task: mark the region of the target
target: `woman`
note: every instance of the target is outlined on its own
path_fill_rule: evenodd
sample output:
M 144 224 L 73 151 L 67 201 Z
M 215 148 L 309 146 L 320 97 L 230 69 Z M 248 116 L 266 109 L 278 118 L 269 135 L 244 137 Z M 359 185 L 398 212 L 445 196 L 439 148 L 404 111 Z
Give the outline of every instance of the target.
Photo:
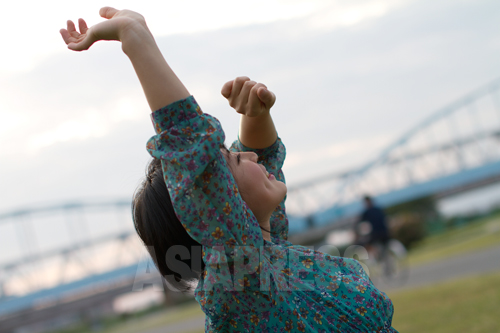
M 275 96 L 262 85 L 242 76 L 225 84 L 221 92 L 241 116 L 239 139 L 228 149 L 224 148 L 225 135 L 217 119 L 202 112 L 197 103 L 164 60 L 142 16 L 130 11 L 104 7 L 99 14 L 107 20 L 88 29 L 83 19 L 79 20 L 79 33 L 71 21 L 61 33 L 70 50 L 86 50 L 97 40 L 120 40 L 125 53 L 130 59 L 138 76 L 152 111 L 152 119 L 157 134 L 148 141 L 147 149 L 154 158 L 145 181 L 135 195 L 133 211 L 136 228 L 162 274 L 174 284 L 198 278 L 195 296 L 206 315 L 206 332 L 396 332 L 391 326 L 393 307 L 386 295 L 375 288 L 359 263 L 354 260 L 331 256 L 287 242 L 288 224 L 284 206 L 286 187 L 281 169 L 285 158 L 285 148 L 277 134 L 269 111 L 275 100 Z

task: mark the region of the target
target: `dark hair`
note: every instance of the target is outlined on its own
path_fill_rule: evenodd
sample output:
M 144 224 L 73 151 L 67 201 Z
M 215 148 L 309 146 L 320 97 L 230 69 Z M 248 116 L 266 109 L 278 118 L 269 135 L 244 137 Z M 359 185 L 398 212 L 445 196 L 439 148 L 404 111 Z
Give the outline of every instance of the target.
M 161 161 L 157 159 L 152 159 L 147 167 L 146 178 L 136 191 L 132 203 L 132 212 L 135 229 L 145 245 L 161 275 L 172 285 L 180 290 L 189 290 L 190 282 L 199 278 L 205 267 L 201 257 L 201 245 L 188 234 L 176 215 L 163 176 Z

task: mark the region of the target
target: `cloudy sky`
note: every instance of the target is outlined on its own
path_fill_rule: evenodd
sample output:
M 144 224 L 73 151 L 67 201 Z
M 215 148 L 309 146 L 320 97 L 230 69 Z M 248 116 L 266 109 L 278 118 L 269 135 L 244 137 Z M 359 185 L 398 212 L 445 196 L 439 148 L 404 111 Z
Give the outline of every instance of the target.
M 58 32 L 68 19 L 85 18 L 90 26 L 102 20 L 98 15 L 99 8 L 105 5 L 134 10 L 144 15 L 166 59 L 206 112 L 213 114 L 223 123 L 228 143 L 237 136 L 238 117 L 219 93 L 223 83 L 242 74 L 266 84 L 277 96 L 277 102 L 272 112 L 280 135 L 286 145 L 288 154 L 284 169 L 289 185 L 337 170 L 348 169 L 368 160 L 422 119 L 468 92 L 500 76 L 500 2 L 496 0 L 435 0 L 431 1 L 391 0 L 311 0 L 197 1 L 98 1 L 75 2 L 49 0 L 41 2 L 11 2 L 6 6 L 0 25 L 2 48 L 0 57 L 0 213 L 13 209 L 83 199 L 129 198 L 140 181 L 149 158 L 144 145 L 153 132 L 149 117 L 149 109 L 132 67 L 117 42 L 99 42 L 86 52 L 77 53 L 67 50 Z

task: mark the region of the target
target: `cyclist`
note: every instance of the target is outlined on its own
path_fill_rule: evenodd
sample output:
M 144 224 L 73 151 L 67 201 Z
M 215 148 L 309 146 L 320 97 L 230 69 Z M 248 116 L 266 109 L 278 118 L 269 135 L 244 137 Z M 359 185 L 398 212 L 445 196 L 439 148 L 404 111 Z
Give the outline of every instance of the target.
M 355 226 L 355 230 L 357 238 L 357 242 L 366 247 L 369 254 L 374 254 L 374 245 L 378 243 L 382 245 L 382 253 L 375 253 L 375 258 L 378 260 L 383 258 L 389 239 L 389 230 L 387 226 L 387 220 L 384 211 L 379 207 L 375 205 L 372 198 L 368 194 L 363 198 L 365 209 L 357 221 Z

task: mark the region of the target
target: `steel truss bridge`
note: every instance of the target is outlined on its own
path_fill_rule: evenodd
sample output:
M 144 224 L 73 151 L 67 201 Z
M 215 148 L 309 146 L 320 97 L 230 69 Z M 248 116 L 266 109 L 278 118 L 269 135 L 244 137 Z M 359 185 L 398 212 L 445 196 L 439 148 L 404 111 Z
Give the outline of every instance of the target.
M 55 206 L 28 208 L 0 214 L 0 332 L 10 332 L 22 322 L 26 325 L 35 325 L 41 318 L 35 314 L 45 311 L 44 316 L 51 316 L 92 306 L 84 300 L 101 297 L 100 301 L 110 303 L 108 299 L 131 289 L 140 281 L 158 282 L 149 270 L 143 268 L 149 265 L 146 252 L 136 234 L 131 219 L 130 200 L 113 200 L 105 202 L 75 202 Z M 287 202 L 287 211 L 290 217 L 290 233 L 303 231 L 311 224 L 318 230 L 355 215 L 361 210 L 360 197 L 369 192 L 381 206 L 390 206 L 427 196 L 444 196 L 500 180 L 500 80 L 496 80 L 432 114 L 382 151 L 376 158 L 355 169 L 323 176 L 289 188 Z
M 386 148 L 374 159 L 357 168 L 317 178 L 289 189 L 289 196 L 287 200 L 287 212 L 290 216 L 290 232 L 303 230 L 308 223 L 318 226 L 323 226 L 359 213 L 362 209 L 361 198 L 367 194 L 373 195 L 381 206 L 391 206 L 427 196 L 441 197 L 496 181 L 500 176 L 500 78 L 463 97 L 451 104 L 437 111 L 415 126 Z

